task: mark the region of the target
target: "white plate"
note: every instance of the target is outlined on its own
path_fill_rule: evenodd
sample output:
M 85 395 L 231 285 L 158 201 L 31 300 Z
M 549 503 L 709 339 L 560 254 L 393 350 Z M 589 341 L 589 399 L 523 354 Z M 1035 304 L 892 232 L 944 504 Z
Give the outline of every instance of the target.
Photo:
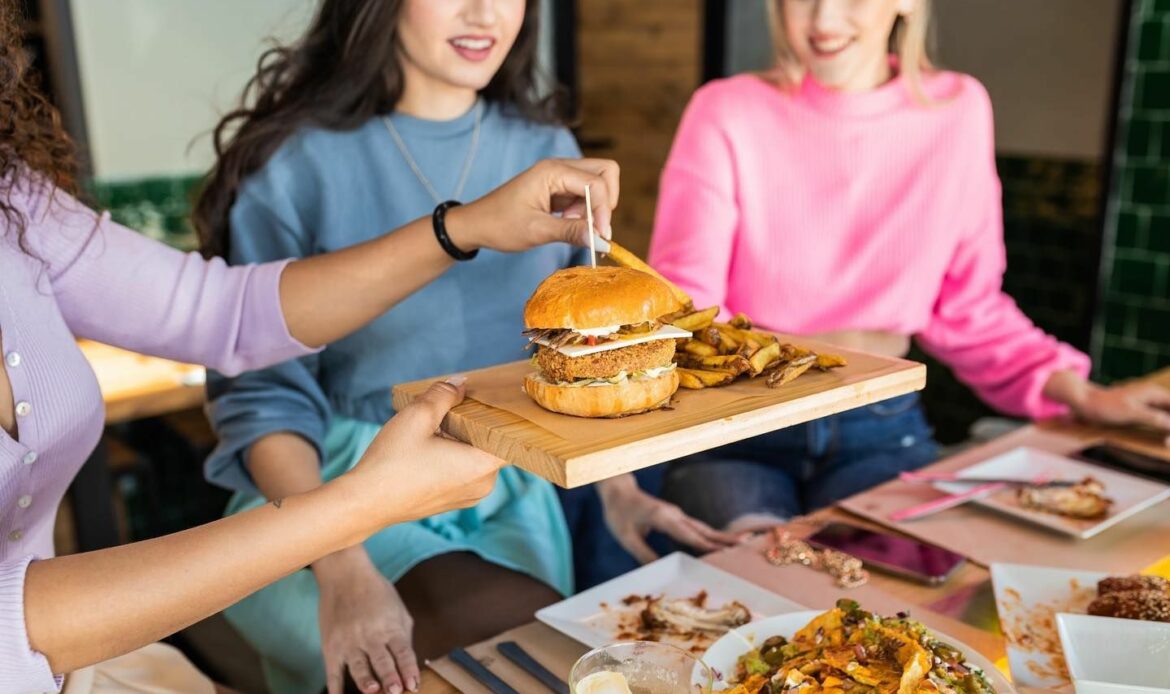
M 755 619 L 805 609 L 800 605 L 758 586 L 682 553 L 675 553 L 560 602 L 542 609 L 535 614 L 538 620 L 594 649 L 622 640 L 617 622 L 630 611 L 623 608 L 622 601 L 629 596 L 664 596 L 668 598 L 687 598 L 705 590 L 708 595 L 708 605 L 713 607 L 735 600 L 747 606 Z M 665 638 L 661 640 L 691 651 L 696 644 L 692 641 L 675 641 Z
M 973 501 L 973 502 L 1044 526 L 1062 533 L 1086 540 L 1123 520 L 1170 497 L 1170 486 L 1158 483 L 1037 449 L 1021 447 L 961 470 L 958 476 L 1028 479 L 1040 477 L 1078 480 L 1091 475 L 1105 485 L 1104 495 L 1115 501 L 1108 515 L 1102 520 L 1082 520 L 1025 509 L 1016 502 L 1014 487 Z M 947 493 L 956 493 L 969 490 L 972 485 L 952 482 L 937 482 L 933 486 Z
M 1051 688 L 1070 683 L 1057 626 L 1057 614 L 1063 612 L 1082 613 L 1096 596 L 1096 582 L 1112 574 L 1015 564 L 993 563 L 990 568 L 999 619 L 1007 644 L 1007 652 L 1014 681 L 1019 685 L 1042 688 Z
M 716 690 L 728 689 L 729 685 L 724 679 L 734 674 L 738 658 L 773 636 L 782 636 L 790 638 L 823 611 L 805 611 L 782 615 L 752 623 L 729 633 L 716 642 L 703 656 L 703 661 L 715 671 L 717 680 Z M 940 632 L 934 631 L 935 636 L 961 651 L 969 662 L 984 670 L 993 688 L 1000 694 L 1013 694 L 1015 689 L 990 661 L 969 646 Z
M 1072 614 L 1059 614 L 1058 619 L 1059 631 L 1075 686 L 1078 694 L 1141 693 L 1165 692 L 1170 690 L 1170 623 L 1153 622 Z

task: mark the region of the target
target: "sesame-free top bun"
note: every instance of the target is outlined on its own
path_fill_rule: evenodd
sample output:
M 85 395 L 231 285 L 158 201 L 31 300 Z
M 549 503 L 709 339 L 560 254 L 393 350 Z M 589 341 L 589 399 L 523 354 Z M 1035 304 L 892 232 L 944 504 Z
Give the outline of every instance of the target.
M 649 274 L 627 268 L 603 266 L 595 268 L 576 267 L 559 270 L 548 277 L 539 285 L 526 304 L 524 317 L 526 329 L 587 329 L 643 323 L 676 311 L 682 307 L 664 283 Z
M 665 406 L 679 387 L 679 379 L 676 371 L 672 370 L 654 378 L 627 379 L 615 385 L 573 387 L 556 385 L 538 377 L 536 373 L 528 374 L 524 381 L 524 390 L 541 407 L 554 412 L 583 417 L 614 417 L 644 412 Z

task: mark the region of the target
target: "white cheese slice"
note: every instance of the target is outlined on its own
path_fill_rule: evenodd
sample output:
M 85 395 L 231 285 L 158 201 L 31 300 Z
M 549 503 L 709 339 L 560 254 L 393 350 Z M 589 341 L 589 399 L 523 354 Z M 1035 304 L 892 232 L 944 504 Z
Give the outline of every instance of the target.
M 588 329 L 577 329 L 575 332 L 585 336 L 591 336 L 600 337 L 609 335 L 618 332 L 622 325 L 615 325 L 598 328 Z
M 669 339 L 690 338 L 693 333 L 670 325 L 664 325 L 655 331 L 625 336 L 621 336 L 617 339 L 592 346 L 585 344 L 569 345 L 557 348 L 559 352 L 569 357 L 580 357 L 661 339 Z M 547 340 L 537 339 L 537 344 L 548 346 Z

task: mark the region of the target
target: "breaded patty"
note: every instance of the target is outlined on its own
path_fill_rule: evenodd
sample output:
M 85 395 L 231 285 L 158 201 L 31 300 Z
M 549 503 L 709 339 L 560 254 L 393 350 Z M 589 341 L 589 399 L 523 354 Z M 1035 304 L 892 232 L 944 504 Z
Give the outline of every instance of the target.
M 1087 612 L 1091 615 L 1150 621 L 1170 622 L 1170 595 L 1158 590 L 1137 590 L 1132 591 L 1103 594 L 1088 605 Z
M 557 351 L 542 346 L 538 346 L 535 358 L 538 366 L 546 379 L 555 382 L 569 382 L 580 379 L 593 378 L 597 379 L 610 378 L 624 370 L 628 373 L 670 365 L 675 349 L 675 342 L 671 339 L 662 339 L 578 357 L 569 357 Z
M 1098 582 L 1098 595 L 1141 590 L 1152 590 L 1170 593 L 1170 581 L 1159 576 L 1132 575 L 1119 577 L 1108 577 Z

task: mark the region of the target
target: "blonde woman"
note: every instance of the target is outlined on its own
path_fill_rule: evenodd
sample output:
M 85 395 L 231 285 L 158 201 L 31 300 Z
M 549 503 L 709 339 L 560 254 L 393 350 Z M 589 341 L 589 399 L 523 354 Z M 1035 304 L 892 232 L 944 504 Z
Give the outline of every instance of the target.
M 988 403 L 1008 414 L 1041 418 L 1070 411 L 1090 421 L 1170 428 L 1170 393 L 1145 385 L 1104 388 L 1087 381 L 1089 358 L 1034 326 L 1000 287 L 1005 264 L 999 181 L 995 167 L 991 104 L 984 88 L 971 76 L 933 69 L 924 49 L 929 0 L 769 0 L 778 64 L 767 75 L 746 74 L 710 83 L 697 92 L 685 113 L 663 175 L 651 253 L 653 265 L 693 295 L 697 305 L 719 305 L 725 314 L 743 311 L 765 327 L 890 356 L 905 356 L 912 339 L 951 368 Z M 739 528 L 766 523 L 830 503 L 933 460 L 937 449 L 916 397 L 911 395 L 736 444 L 679 462 L 669 472 L 666 495 L 690 513 L 717 526 Z

